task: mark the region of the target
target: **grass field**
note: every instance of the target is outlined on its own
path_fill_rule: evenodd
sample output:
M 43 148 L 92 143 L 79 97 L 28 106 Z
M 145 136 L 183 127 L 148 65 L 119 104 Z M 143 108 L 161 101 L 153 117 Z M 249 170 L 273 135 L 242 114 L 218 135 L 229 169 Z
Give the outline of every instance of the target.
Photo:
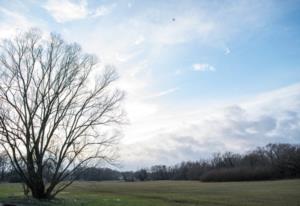
M 119 182 L 77 182 L 64 192 L 59 195 L 58 199 L 51 203 L 47 202 L 37 202 L 30 199 L 26 200 L 22 198 L 22 193 L 21 186 L 17 184 L 0 184 L 0 202 L 19 202 L 19 205 L 63 205 L 67 206 L 71 205 L 110 206 L 191 206 L 195 205 L 204 206 L 222 205 L 231 206 L 300 206 L 300 180 L 283 180 L 281 181 L 242 182 L 218 183 L 203 183 L 195 181 L 168 181 L 136 182 L 129 183 Z

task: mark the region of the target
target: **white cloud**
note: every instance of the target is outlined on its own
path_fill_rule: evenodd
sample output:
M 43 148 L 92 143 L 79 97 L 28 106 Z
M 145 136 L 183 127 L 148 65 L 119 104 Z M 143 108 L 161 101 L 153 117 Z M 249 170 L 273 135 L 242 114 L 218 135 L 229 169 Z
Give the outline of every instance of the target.
M 84 18 L 88 15 L 88 11 L 86 7 L 88 3 L 84 0 L 82 0 L 76 3 L 69 0 L 62 1 L 58 0 L 48 0 L 44 7 L 45 9 L 49 11 L 56 21 L 60 23 Z
M 209 71 L 215 71 L 215 67 L 209 64 L 205 63 L 197 63 L 193 65 L 193 70 L 196 71 L 202 71 L 200 72 Z
M 102 7 L 97 8 L 95 11 L 94 15 L 93 16 L 95 17 L 108 15 L 111 11 L 111 10 L 106 7 L 100 6 Z
M 95 11 L 91 11 L 90 13 L 92 17 L 94 17 L 105 16 L 111 13 L 114 7 L 116 7 L 116 4 L 113 4 L 104 6 L 103 5 L 98 7 Z
M 227 46 L 224 50 L 225 54 L 227 55 L 231 53 L 231 51 Z
M 63 1 L 57 0 L 48 0 L 44 7 L 53 17 L 57 22 L 62 23 L 75 20 L 83 19 L 89 17 L 97 17 L 104 16 L 110 14 L 112 10 L 116 5 L 117 4 L 107 5 L 102 5 L 98 7 L 95 9 L 89 9 L 88 6 L 88 2 L 85 0 L 80 0 L 76 2 L 75 1 L 67 0 Z

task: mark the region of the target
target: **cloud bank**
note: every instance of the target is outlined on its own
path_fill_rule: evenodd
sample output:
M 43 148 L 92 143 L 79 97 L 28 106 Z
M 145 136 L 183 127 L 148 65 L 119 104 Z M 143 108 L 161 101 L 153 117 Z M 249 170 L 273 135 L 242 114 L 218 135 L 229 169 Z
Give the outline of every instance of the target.
M 217 152 L 231 151 L 244 153 L 258 146 L 263 146 L 269 143 L 300 143 L 300 84 L 299 84 L 259 95 L 235 104 L 230 104 L 225 107 L 209 108 L 194 108 L 189 111 L 179 112 L 175 112 L 167 118 L 159 118 L 159 112 L 156 113 L 156 123 L 160 125 L 159 129 L 155 129 L 151 134 L 147 133 L 148 137 L 131 144 L 125 144 L 122 151 L 123 163 L 124 168 L 133 169 L 137 169 L 155 164 L 165 164 L 169 165 L 189 160 L 198 160 L 202 158 L 208 158 L 212 153 Z

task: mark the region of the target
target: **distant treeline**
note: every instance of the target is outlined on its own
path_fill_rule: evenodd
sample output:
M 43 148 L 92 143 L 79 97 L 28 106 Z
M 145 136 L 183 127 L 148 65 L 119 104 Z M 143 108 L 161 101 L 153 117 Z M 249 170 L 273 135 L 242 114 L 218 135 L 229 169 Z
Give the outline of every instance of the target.
M 300 145 L 284 144 L 269 144 L 264 147 L 259 147 L 252 151 L 245 154 L 238 154 L 230 152 L 214 154 L 212 158 L 208 160 L 204 160 L 185 162 L 172 166 L 158 165 L 134 171 L 121 172 L 107 168 L 98 168 L 94 167 L 86 168 L 82 168 L 81 172 L 77 175 L 77 180 L 92 181 L 114 180 L 135 181 L 168 180 L 189 180 L 212 181 L 239 181 L 262 180 L 280 179 L 289 178 L 300 178 Z M 0 156 L 0 180 L 3 181 L 16 182 L 21 180 L 16 173 L 10 168 L 8 163 L 3 156 Z
M 163 165 L 159 165 L 153 166 L 149 169 L 142 169 L 135 172 L 122 172 L 123 179 L 127 181 L 133 181 L 140 180 L 138 181 L 153 180 L 190 180 L 213 181 L 238 181 L 261 180 L 281 179 L 288 178 L 300 178 L 300 145 L 282 144 L 268 144 L 267 146 L 258 148 L 244 155 L 229 152 L 214 154 L 212 158 L 208 160 L 203 160 L 191 162 L 183 162 L 177 165 L 168 167 Z

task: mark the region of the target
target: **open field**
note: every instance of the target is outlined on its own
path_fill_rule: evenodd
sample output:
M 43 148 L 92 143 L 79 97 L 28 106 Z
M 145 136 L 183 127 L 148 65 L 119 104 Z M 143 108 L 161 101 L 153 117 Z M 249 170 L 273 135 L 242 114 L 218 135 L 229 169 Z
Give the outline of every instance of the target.
M 27 202 L 27 205 L 71 205 L 110 206 L 174 206 L 178 205 L 189 206 L 197 205 L 206 206 L 220 205 L 233 206 L 300 206 L 300 180 L 284 180 L 280 181 L 243 182 L 211 183 L 205 183 L 194 181 L 164 181 L 142 182 L 77 182 L 64 192 L 59 195 L 59 199 L 51 203 L 46 202 L 42 203 L 37 203 L 31 200 L 23 201 L 21 186 L 18 184 L 0 184 L 0 196 L 1 202 L 10 201 Z

